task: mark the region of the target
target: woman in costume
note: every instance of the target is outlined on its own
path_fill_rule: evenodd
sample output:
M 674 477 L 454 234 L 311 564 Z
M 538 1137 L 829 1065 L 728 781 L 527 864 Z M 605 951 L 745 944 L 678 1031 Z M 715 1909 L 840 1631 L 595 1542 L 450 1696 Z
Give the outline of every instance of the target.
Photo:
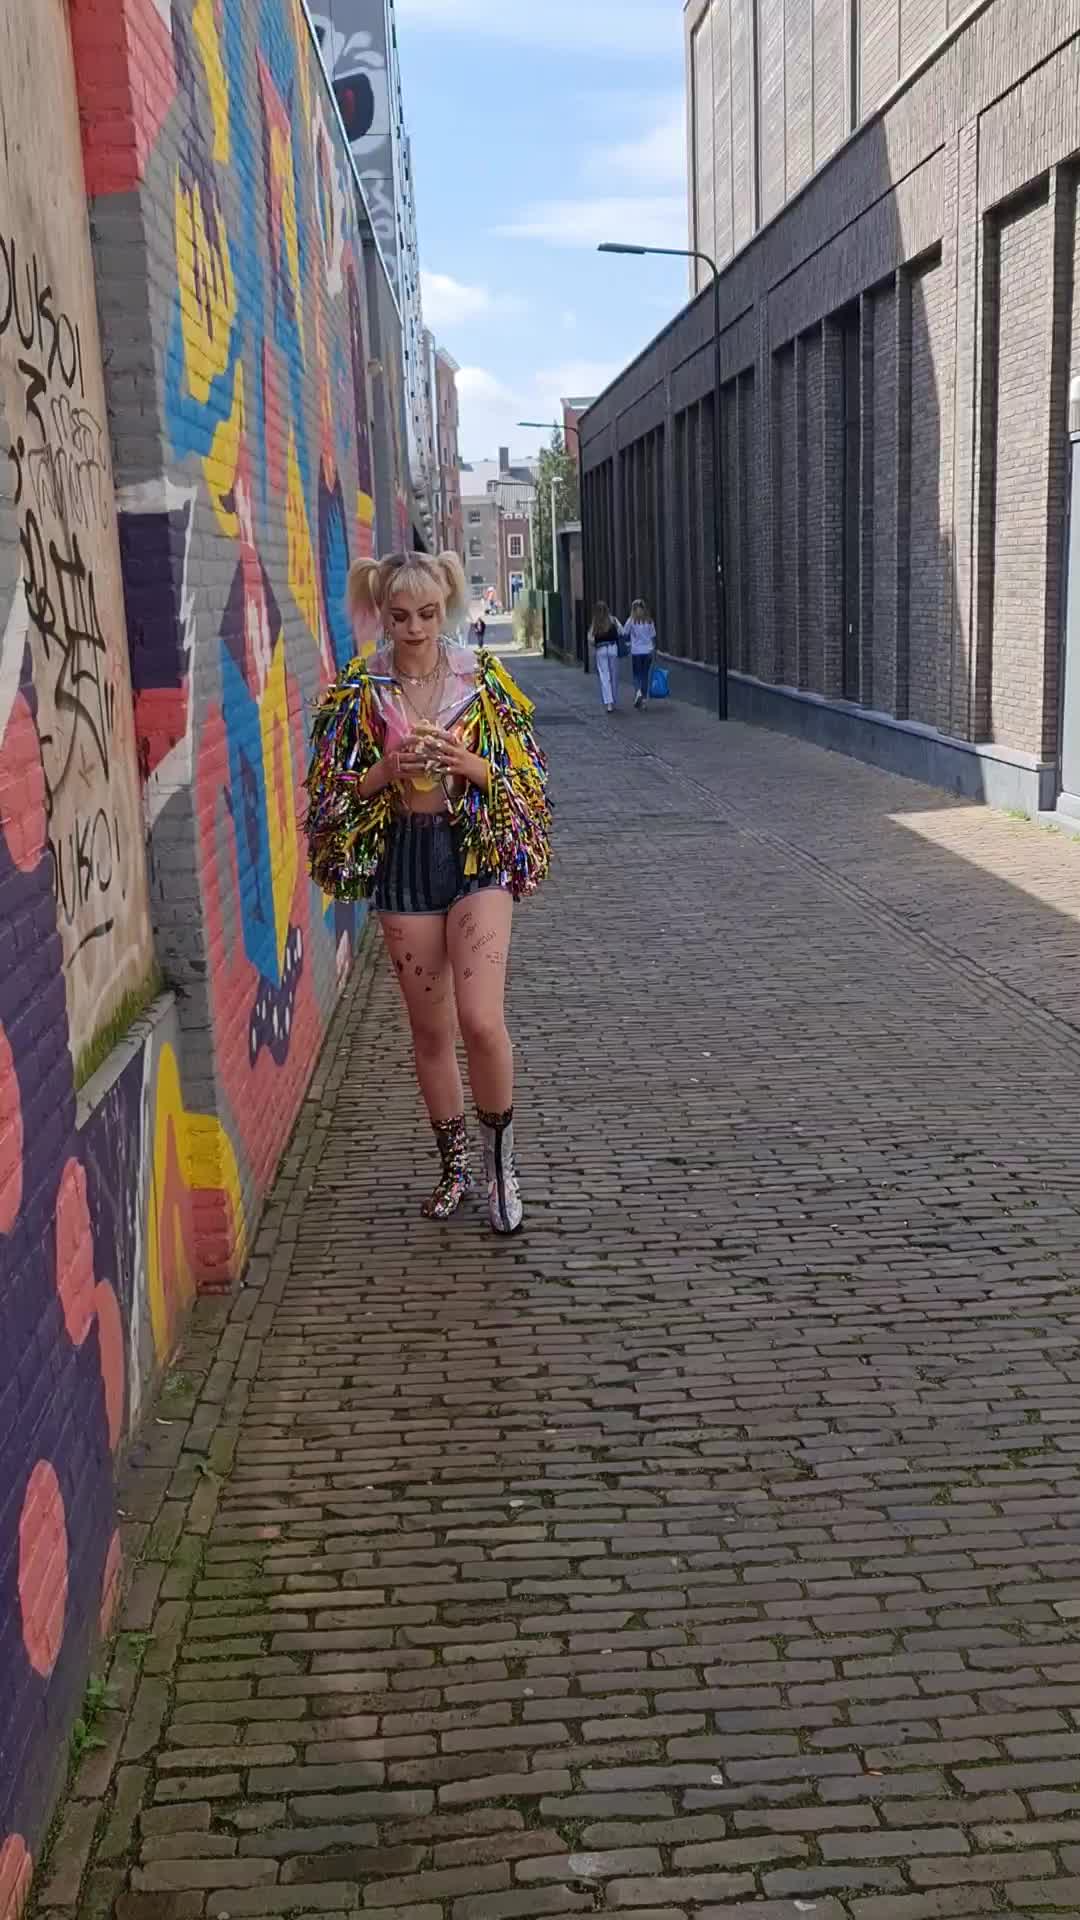
M 349 609 L 355 625 L 378 616 L 386 639 L 372 658 L 354 659 L 321 699 L 314 725 L 306 829 L 312 878 L 338 900 L 372 899 L 410 1020 L 417 1077 L 438 1145 L 442 1172 L 423 1214 L 439 1221 L 454 1215 L 472 1185 L 464 1093 L 457 1059 L 455 1017 L 462 1033 L 479 1128 L 490 1221 L 497 1234 L 516 1234 L 524 1219 L 513 1137 L 514 1065 L 504 1006 L 514 901 L 534 892 L 549 870 L 549 820 L 546 762 L 533 734 L 532 707 L 492 654 L 452 643 L 446 629 L 464 610 L 467 588 L 458 556 L 410 553 L 356 562 L 349 575 Z

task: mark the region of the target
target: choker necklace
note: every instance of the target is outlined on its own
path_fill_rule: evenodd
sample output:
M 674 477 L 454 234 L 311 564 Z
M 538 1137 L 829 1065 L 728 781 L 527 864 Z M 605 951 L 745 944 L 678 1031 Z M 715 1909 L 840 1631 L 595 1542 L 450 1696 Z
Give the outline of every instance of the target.
M 406 674 L 394 663 L 395 674 L 399 681 L 411 686 L 421 687 L 429 684 L 435 680 L 442 671 L 444 664 L 444 644 L 440 639 L 438 654 L 435 665 L 428 673 L 419 676 Z

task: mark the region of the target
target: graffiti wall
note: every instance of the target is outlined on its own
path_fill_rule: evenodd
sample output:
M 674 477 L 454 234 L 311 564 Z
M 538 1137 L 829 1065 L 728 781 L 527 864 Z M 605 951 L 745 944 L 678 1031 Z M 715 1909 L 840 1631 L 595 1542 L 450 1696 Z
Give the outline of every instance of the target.
M 299 0 L 0 0 L 0 73 L 21 75 L 19 96 L 2 101 L 6 167 L 0 174 L 0 806 L 0 1306 L 7 1368 L 0 1375 L 0 1920 L 14 1920 L 23 1902 L 94 1649 L 121 1589 L 113 1465 L 174 1349 L 194 1294 L 237 1277 L 353 954 L 360 921 L 310 887 L 297 837 L 310 707 L 322 683 L 355 648 L 342 603 L 351 558 L 394 540 L 405 484 L 398 404 L 373 413 L 372 387 L 401 395 L 401 335 L 378 320 L 388 291 L 331 93 Z M 167 985 L 78 1092 L 75 1063 L 158 962 Z
M 110 381 L 122 514 L 122 544 L 137 728 L 150 824 L 152 910 L 167 976 L 183 988 L 180 1083 L 188 1110 L 215 1117 L 213 1182 L 201 1206 L 194 1249 L 199 1284 L 221 1284 L 231 1277 L 289 1131 L 358 934 L 357 915 L 313 895 L 298 847 L 309 711 L 319 687 L 355 647 L 343 606 L 351 558 L 374 550 L 376 489 L 371 382 L 384 376 L 400 388 L 400 330 L 374 372 L 369 308 L 370 228 L 317 42 L 299 0 L 174 0 L 166 15 L 145 0 L 125 0 L 130 29 L 122 75 L 135 113 L 156 88 L 146 135 L 120 158 L 110 144 L 119 54 L 106 61 L 90 0 L 73 0 L 74 23 L 100 283 L 116 279 L 129 255 L 132 212 L 145 232 L 148 297 L 138 351 L 147 368 L 157 439 L 145 441 L 148 394 Z M 395 471 L 405 456 L 395 443 L 385 453 Z
M 44 0 L 30 9 L 5 0 L 0 7 L 0 73 L 34 73 L 34 88 L 4 90 L 4 170 L 0 180 L 0 709 L 0 734 L 11 717 L 28 655 L 32 693 L 21 725 L 37 739 L 47 849 L 58 910 L 70 1044 L 76 1057 L 92 1042 L 123 1000 L 146 981 L 152 962 L 141 801 L 136 771 L 117 528 L 74 82 L 62 0 Z

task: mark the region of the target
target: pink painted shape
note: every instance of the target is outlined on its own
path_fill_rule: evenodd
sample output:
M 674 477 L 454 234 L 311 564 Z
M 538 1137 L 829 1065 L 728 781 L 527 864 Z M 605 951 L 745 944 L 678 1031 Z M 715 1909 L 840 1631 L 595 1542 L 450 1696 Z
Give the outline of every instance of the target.
M 27 1484 L 19 1526 L 18 1592 L 24 1644 L 32 1669 L 45 1679 L 52 1673 L 63 1642 L 68 1586 L 68 1546 L 65 1508 L 57 1475 L 49 1461 L 38 1461 Z
M 21 1835 L 11 1834 L 0 1848 L 0 1920 L 21 1920 L 29 1891 L 33 1868 L 32 1858 Z
M 23 872 L 34 871 L 44 855 L 47 835 L 45 784 L 40 745 L 33 715 L 24 694 L 18 693 L 14 700 L 0 746 L 0 826 L 11 858 L 16 868 Z
M 80 1162 L 70 1158 L 62 1172 L 56 1210 L 56 1286 L 69 1338 L 77 1348 L 83 1345 L 93 1323 L 95 1307 L 92 1233 L 89 1213 L 85 1172 Z
M 111 1449 L 115 1452 L 122 1435 L 125 1391 L 125 1349 L 123 1324 L 117 1296 L 112 1286 L 103 1281 L 96 1287 L 94 1296 L 98 1324 L 100 1359 L 106 1415 Z
M 10 1234 L 15 1224 L 21 1203 L 23 1186 L 23 1128 L 20 1091 L 11 1048 L 2 1024 L 0 1024 L 0 1235 Z

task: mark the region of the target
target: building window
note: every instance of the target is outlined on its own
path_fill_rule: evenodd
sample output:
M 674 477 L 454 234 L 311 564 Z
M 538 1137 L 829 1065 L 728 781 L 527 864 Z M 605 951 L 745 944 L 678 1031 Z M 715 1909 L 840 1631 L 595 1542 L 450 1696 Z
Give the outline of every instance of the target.
M 468 514 L 468 523 L 472 526 L 481 524 L 482 514 L 480 510 L 470 510 Z
M 470 539 L 469 548 L 470 557 L 475 558 L 481 558 L 483 549 L 482 542 L 479 538 L 474 537 Z
M 512 560 L 521 560 L 524 556 L 524 540 L 522 535 L 509 535 L 508 540 L 508 557 Z
M 470 578 L 472 586 L 483 586 L 484 579 L 482 574 L 473 573 Z

